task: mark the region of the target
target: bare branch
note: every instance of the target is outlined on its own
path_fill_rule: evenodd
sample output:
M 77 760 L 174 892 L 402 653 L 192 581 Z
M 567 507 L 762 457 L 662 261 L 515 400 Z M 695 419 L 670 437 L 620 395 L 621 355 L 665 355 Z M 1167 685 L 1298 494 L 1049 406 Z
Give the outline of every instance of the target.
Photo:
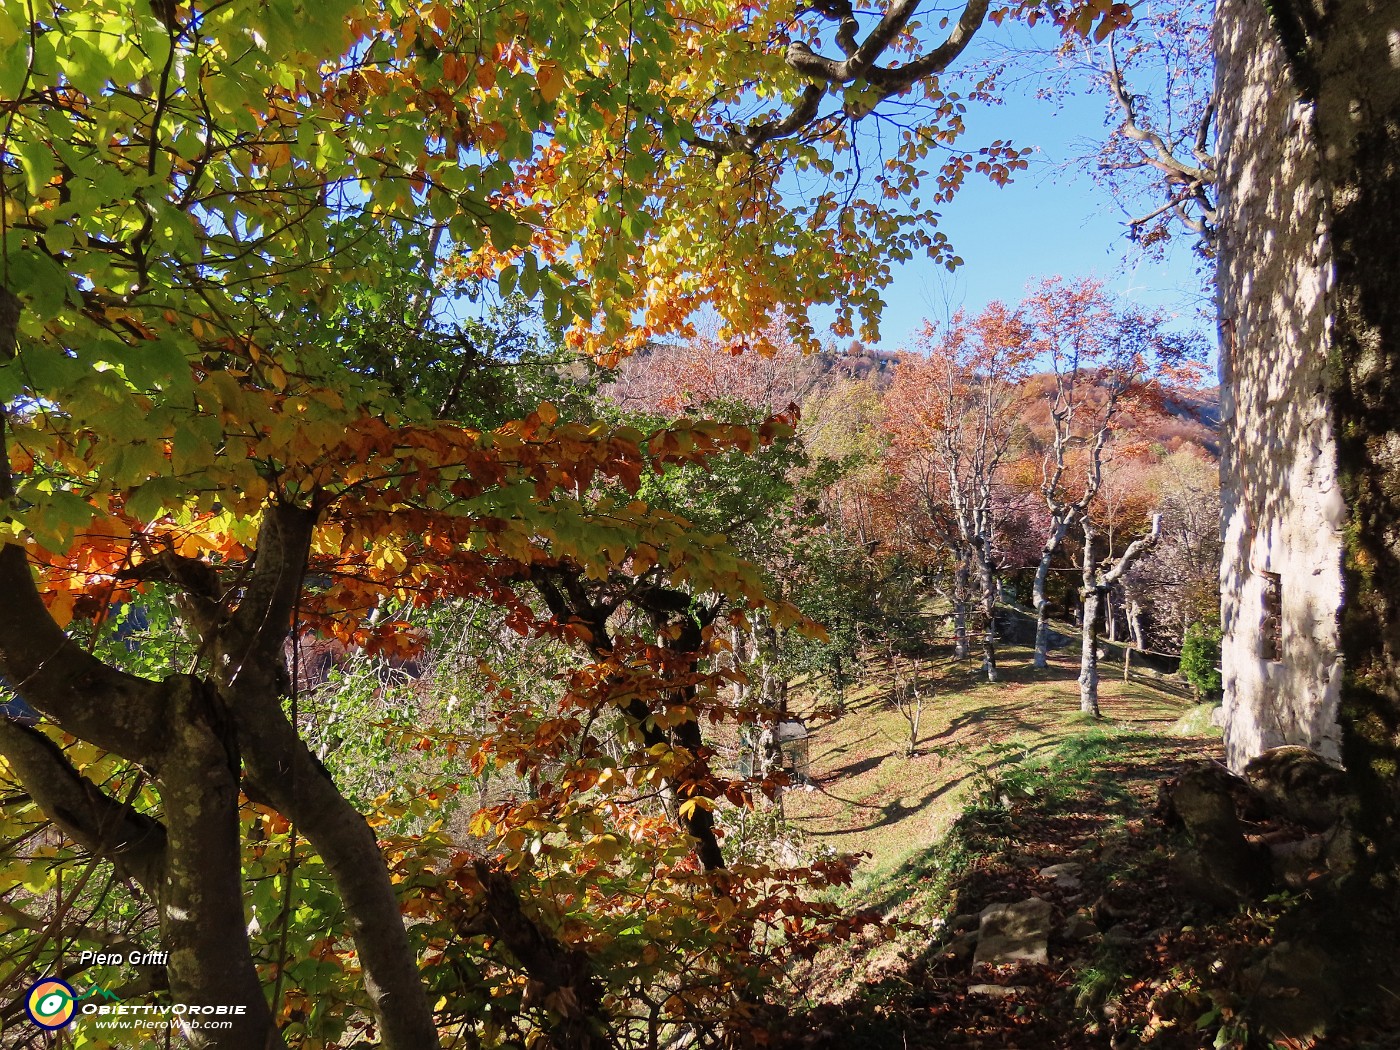
M 93 782 L 78 772 L 54 742 L 36 729 L 0 717 L 0 752 L 43 812 L 72 840 L 93 855 L 111 861 L 123 877 L 134 880 L 153 896 L 160 894 L 165 863 L 166 833 L 161 823 L 108 796 Z
M 857 25 L 846 0 L 839 0 L 811 8 L 842 23 L 836 39 L 845 56 L 842 60 L 820 55 L 802 40 L 789 45 L 785 64 L 811 81 L 788 114 L 764 122 L 729 128 L 726 135 L 712 139 L 691 139 L 692 144 L 718 155 L 755 152 L 765 143 L 795 134 L 815 121 L 829 85 L 842 85 L 865 81 L 874 89 L 868 97 L 845 107 L 845 116 L 855 121 L 871 112 L 881 101 L 909 90 L 920 81 L 942 72 L 961 55 L 985 21 L 990 0 L 970 0 L 945 41 L 927 53 L 899 66 L 880 66 L 875 64 L 905 29 L 918 8 L 920 0 L 897 0 L 861 42 L 856 40 Z

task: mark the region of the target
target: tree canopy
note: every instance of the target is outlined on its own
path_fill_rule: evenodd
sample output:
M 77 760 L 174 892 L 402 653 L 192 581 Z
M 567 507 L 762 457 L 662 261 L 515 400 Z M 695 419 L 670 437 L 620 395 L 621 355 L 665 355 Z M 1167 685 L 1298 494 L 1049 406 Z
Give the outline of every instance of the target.
M 766 445 L 792 432 L 788 414 L 740 423 L 685 417 L 647 428 L 567 416 L 553 400 L 516 398 L 517 413 L 481 397 L 480 340 L 460 311 L 491 288 L 529 300 L 574 349 L 609 360 L 714 309 L 724 343 L 774 350 L 762 324 L 786 307 L 791 337 L 810 345 L 809 304 L 836 303 L 839 332 L 875 325 L 890 263 L 920 249 L 957 264 L 930 211 L 973 170 L 1003 180 L 1023 161 L 1007 141 L 960 152 L 964 98 L 992 91 L 988 78 L 955 90 L 943 75 L 986 22 L 1053 15 L 1071 32 L 1100 32 L 1128 17 L 1124 5 L 969 4 L 951 20 L 899 0 L 873 16 L 843 4 L 491 5 L 214 0 L 206 4 L 6 0 L 0 7 L 0 423 L 4 550 L 0 550 L 0 675 L 47 720 L 40 728 L 0 719 L 0 753 L 24 791 L 22 821 L 52 820 L 68 845 L 33 878 L 71 910 L 88 889 L 61 874 L 95 855 L 129 908 L 130 931 L 169 950 L 169 993 L 188 1002 L 231 1000 L 248 1008 L 231 1030 L 188 1033 L 194 1046 L 336 1045 L 372 1030 L 386 1047 L 423 1049 L 457 1023 L 489 1042 L 502 1036 L 493 1000 L 562 1045 L 590 1046 L 616 1014 L 638 1021 L 620 987 L 658 963 L 641 937 L 695 960 L 642 1026 L 722 1000 L 737 1012 L 776 952 L 802 952 L 814 928 L 849 932 L 863 923 L 789 892 L 846 878 L 840 863 L 788 872 L 724 862 L 709 812 L 751 790 L 713 770 L 698 725 L 753 717 L 721 692 L 723 626 L 757 615 L 787 628 L 804 621 L 726 541 L 639 497 L 643 477 Z M 472 775 L 514 768 L 528 796 L 483 809 L 471 828 L 495 860 L 453 852 L 431 833 L 378 834 L 406 811 L 364 818 L 307 744 L 299 707 L 299 641 L 312 633 L 403 661 L 419 650 L 428 607 L 473 601 L 494 610 L 495 626 L 586 654 L 551 697 L 526 703 L 493 677 L 495 732 L 461 753 Z M 109 643 L 138 607 L 175 607 L 185 638 L 134 662 Z M 662 818 L 629 805 L 648 790 L 667 800 Z M 408 815 L 429 822 L 438 795 L 425 789 Z M 286 903 L 316 893 L 328 903 L 308 918 Z M 763 923 L 785 931 L 781 950 L 753 934 Z M 425 733 L 425 749 L 460 743 Z

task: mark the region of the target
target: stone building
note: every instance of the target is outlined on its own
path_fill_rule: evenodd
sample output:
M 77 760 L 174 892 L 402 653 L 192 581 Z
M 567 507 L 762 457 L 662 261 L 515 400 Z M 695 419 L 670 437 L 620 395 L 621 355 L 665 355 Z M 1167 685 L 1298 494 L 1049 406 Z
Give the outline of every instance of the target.
M 1300 96 L 1263 4 L 1257 0 L 1220 0 L 1216 21 L 1218 114 L 1219 240 L 1223 453 L 1221 466 L 1224 554 L 1221 574 L 1224 711 L 1228 761 L 1235 768 L 1267 748 L 1286 743 L 1304 744 L 1336 762 L 1342 758 L 1339 710 L 1343 675 L 1339 621 L 1343 590 L 1343 539 L 1348 507 L 1338 480 L 1338 458 L 1328 368 L 1333 263 L 1314 127 L 1315 107 Z
M 1400 293 L 1400 0 L 1220 0 L 1215 13 L 1219 138 L 1221 332 L 1229 453 L 1224 469 L 1226 550 L 1222 587 L 1226 631 L 1227 749 L 1234 765 L 1271 743 L 1292 741 L 1311 746 L 1346 767 L 1371 841 L 1400 853 Z

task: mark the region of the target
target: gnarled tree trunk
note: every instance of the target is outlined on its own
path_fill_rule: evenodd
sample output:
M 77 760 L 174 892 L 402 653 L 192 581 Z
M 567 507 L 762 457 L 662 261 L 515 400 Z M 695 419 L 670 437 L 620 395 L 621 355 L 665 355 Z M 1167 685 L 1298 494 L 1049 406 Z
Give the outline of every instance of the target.
M 1148 534 L 1133 541 L 1118 559 L 1103 567 L 1094 558 L 1096 531 L 1088 519 L 1081 521 L 1084 543 L 1081 566 L 1083 611 L 1081 626 L 1081 668 L 1079 678 L 1081 712 L 1097 717 L 1101 715 L 1098 698 L 1099 671 L 1098 664 L 1098 623 L 1109 591 L 1130 568 L 1156 546 L 1161 534 L 1161 514 L 1153 514 L 1151 530 Z

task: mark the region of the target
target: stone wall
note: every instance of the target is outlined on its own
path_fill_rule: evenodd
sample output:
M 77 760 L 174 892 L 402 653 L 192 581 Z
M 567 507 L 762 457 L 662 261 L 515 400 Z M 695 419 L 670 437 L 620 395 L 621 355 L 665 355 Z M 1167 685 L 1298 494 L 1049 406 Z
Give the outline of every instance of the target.
M 1306 744 L 1334 761 L 1340 758 L 1338 708 L 1342 679 L 1338 618 L 1342 595 L 1342 534 L 1347 508 L 1337 477 L 1337 455 L 1327 382 L 1331 265 L 1311 111 L 1293 86 L 1262 0 L 1220 0 L 1215 23 L 1219 98 L 1221 382 L 1224 447 L 1221 469 L 1224 553 L 1221 576 L 1226 747 L 1230 764 L 1237 769 L 1256 753 L 1282 743 Z M 1276 574 L 1281 610 L 1280 658 L 1267 660 L 1269 640 L 1265 636 L 1266 574 Z

